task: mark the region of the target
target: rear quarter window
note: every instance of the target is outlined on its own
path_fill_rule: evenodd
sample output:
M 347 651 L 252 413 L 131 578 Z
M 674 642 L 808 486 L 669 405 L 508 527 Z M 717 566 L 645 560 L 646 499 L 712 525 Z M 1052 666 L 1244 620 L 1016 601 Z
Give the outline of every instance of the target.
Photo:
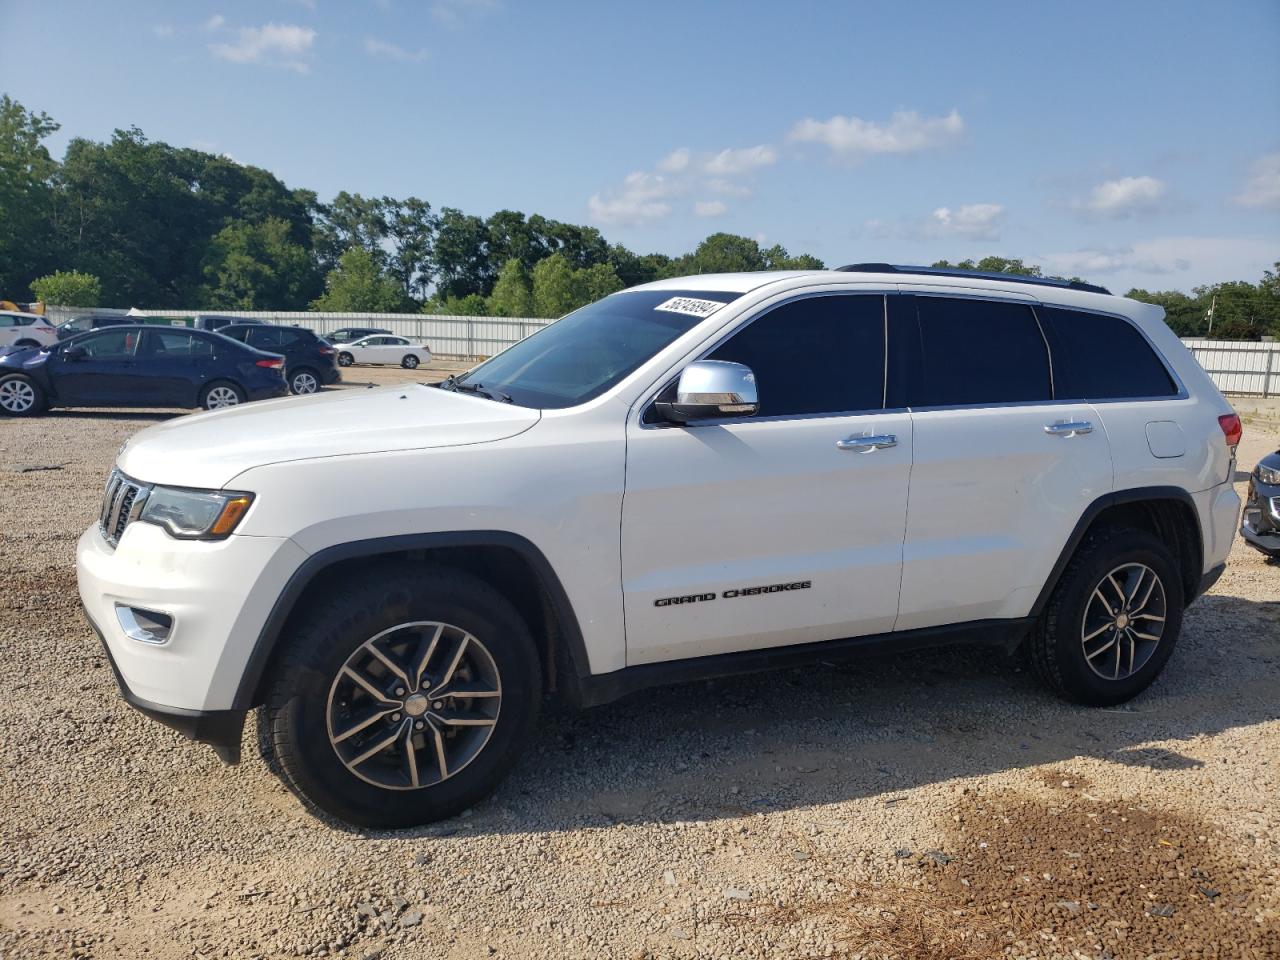
M 1090 400 L 1152 398 L 1175 396 L 1178 390 L 1165 365 L 1142 333 L 1129 322 L 1119 317 L 1083 311 L 1041 306 L 1038 310 L 1045 324 L 1053 351 L 1056 394 L 1060 399 L 1085 399 Z

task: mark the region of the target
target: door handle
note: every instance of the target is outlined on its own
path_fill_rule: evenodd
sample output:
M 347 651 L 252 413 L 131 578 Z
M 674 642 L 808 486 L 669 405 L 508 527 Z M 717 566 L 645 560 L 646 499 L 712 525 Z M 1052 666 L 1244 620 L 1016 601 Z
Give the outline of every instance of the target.
M 841 450 L 857 452 L 868 452 L 879 449 L 893 447 L 897 445 L 896 435 L 872 435 L 858 436 L 854 435 L 836 442 L 836 447 Z
M 1044 426 L 1045 432 L 1053 436 L 1060 436 L 1068 438 L 1091 433 L 1093 429 L 1091 422 L 1087 421 L 1059 421 Z

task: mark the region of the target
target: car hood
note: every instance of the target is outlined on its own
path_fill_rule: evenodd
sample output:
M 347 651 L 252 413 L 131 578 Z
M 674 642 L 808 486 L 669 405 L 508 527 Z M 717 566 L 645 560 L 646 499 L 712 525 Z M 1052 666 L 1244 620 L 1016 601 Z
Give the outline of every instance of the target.
M 257 402 L 223 410 L 178 417 L 138 433 L 122 448 L 117 464 L 126 474 L 141 481 L 191 487 L 218 488 L 229 484 L 237 475 L 253 467 L 298 460 L 485 443 L 514 436 L 532 427 L 541 417 L 540 411 L 419 384 L 365 389 L 347 389 L 309 396 Z

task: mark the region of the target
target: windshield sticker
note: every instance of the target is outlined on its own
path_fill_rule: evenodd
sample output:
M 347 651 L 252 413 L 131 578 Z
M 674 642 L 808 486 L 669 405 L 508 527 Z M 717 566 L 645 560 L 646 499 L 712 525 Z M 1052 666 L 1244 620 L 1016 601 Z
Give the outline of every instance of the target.
M 698 317 L 705 317 L 725 305 L 721 302 L 687 297 L 674 297 L 654 307 L 655 310 L 683 314 Z

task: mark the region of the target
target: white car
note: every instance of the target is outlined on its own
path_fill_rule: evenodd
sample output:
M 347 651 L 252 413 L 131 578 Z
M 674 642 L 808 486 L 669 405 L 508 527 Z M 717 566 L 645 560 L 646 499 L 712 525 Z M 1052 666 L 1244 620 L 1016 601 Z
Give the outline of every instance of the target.
M 23 347 L 42 347 L 55 345 L 58 341 L 57 329 L 46 317 L 35 314 L 11 311 L 0 311 L 0 347 L 8 346 Z
M 266 403 L 169 421 L 138 433 L 120 452 L 98 519 L 78 541 L 79 594 L 130 703 L 237 759 L 247 710 L 262 708 L 258 725 L 289 785 L 314 806 L 351 823 L 385 828 L 455 815 L 493 789 L 527 745 L 545 695 L 590 707 L 652 685 L 953 642 L 1023 648 L 1048 688 L 1075 702 L 1103 706 L 1131 699 L 1155 680 L 1174 651 L 1185 608 L 1223 572 L 1241 507 L 1232 483 L 1241 421 L 1163 319 L 1163 310 L 1080 283 L 871 264 L 833 270 L 703 275 L 640 285 L 582 308 L 454 379 Z
M 360 364 L 399 365 L 407 369 L 415 369 L 421 364 L 430 362 L 431 354 L 427 346 L 396 335 L 373 335 L 352 342 L 339 345 L 338 362 L 341 366 Z

